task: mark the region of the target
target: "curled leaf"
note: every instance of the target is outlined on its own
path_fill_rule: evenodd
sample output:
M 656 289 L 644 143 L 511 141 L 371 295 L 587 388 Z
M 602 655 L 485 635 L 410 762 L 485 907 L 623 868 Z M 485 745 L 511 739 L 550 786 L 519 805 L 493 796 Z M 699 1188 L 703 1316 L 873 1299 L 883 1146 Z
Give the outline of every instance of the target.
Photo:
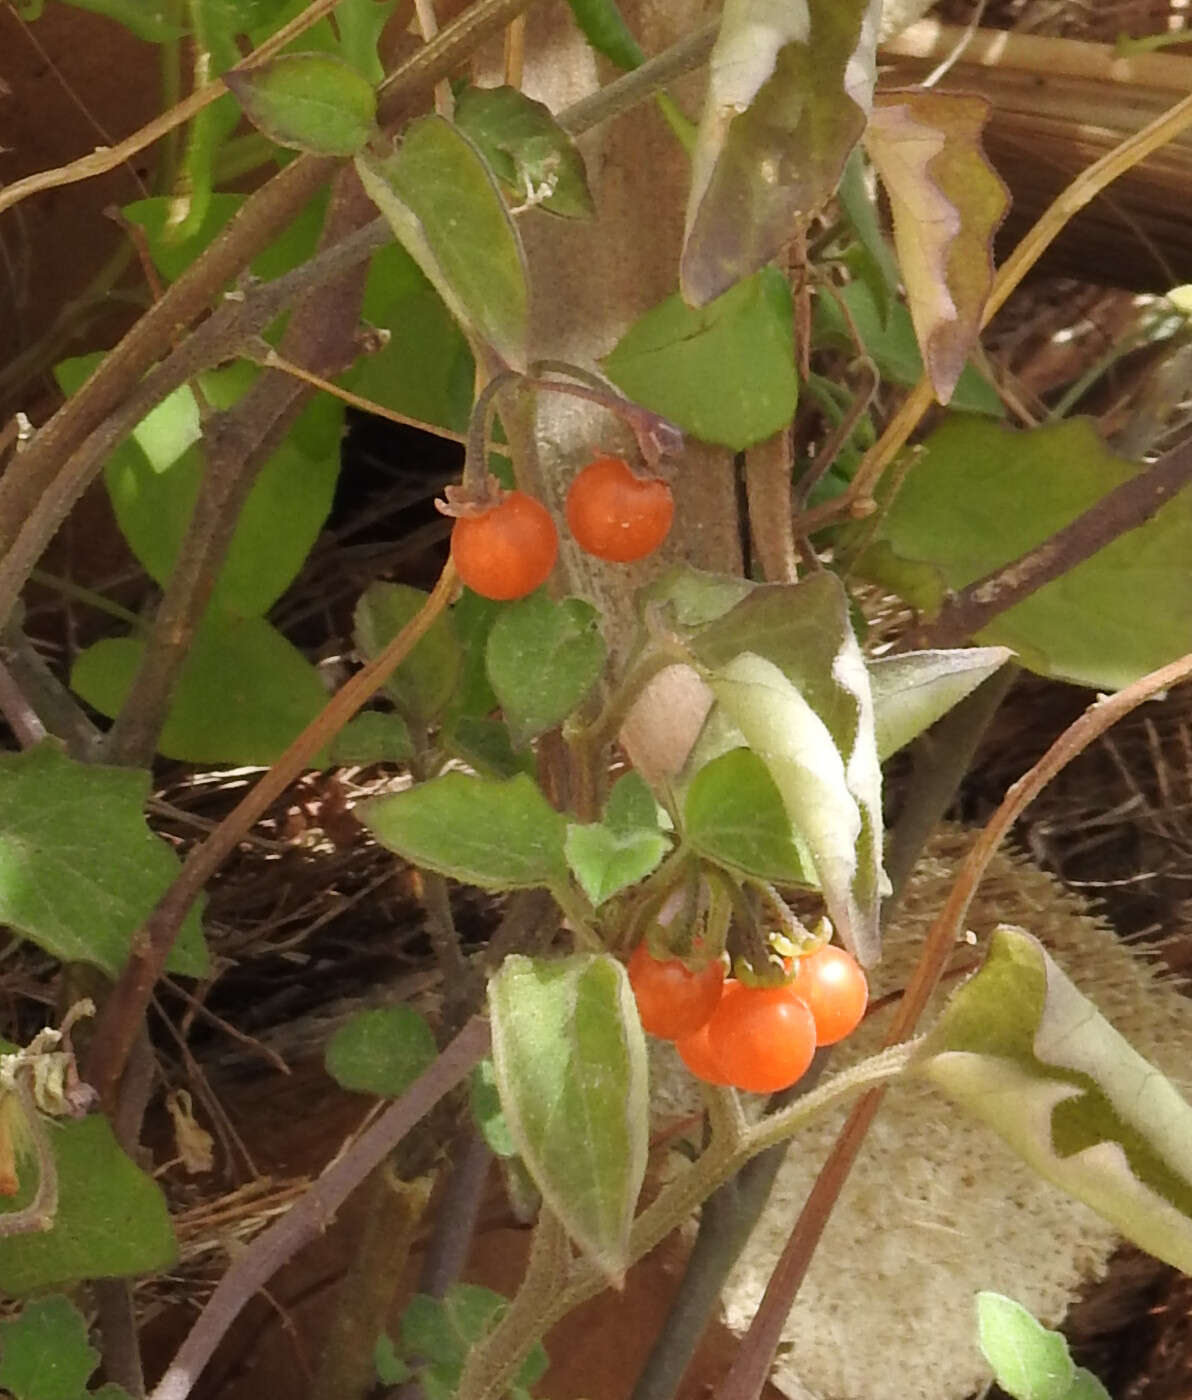
M 1007 189 L 982 152 L 981 135 L 990 105 L 979 96 L 922 89 L 879 94 L 865 136 L 865 147 L 886 188 L 891 203 L 896 251 L 923 360 L 939 401 L 947 404 L 976 341 L 993 277 L 992 238 L 1009 205 Z

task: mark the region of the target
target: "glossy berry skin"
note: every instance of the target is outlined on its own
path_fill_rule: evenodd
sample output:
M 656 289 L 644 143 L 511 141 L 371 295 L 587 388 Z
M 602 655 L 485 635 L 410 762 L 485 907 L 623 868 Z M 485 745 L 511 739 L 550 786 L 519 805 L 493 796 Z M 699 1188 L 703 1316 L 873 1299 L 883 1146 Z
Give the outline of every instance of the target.
M 477 516 L 456 518 L 451 534 L 451 555 L 461 581 L 475 592 L 490 599 L 506 601 L 524 597 L 544 583 L 552 571 L 557 556 L 558 538 L 553 518 L 541 502 L 517 490 L 506 492 L 500 502 Z
M 724 965 L 718 959 L 697 972 L 690 971 L 681 961 L 654 959 L 643 941 L 634 951 L 628 965 L 629 980 L 634 991 L 642 1026 L 652 1035 L 665 1039 L 677 1039 L 693 1033 L 707 1022 L 719 1004 L 724 980 Z
M 726 1085 L 730 1083 L 721 1070 L 708 1039 L 708 1027 L 706 1023 L 693 1033 L 675 1041 L 675 1048 L 684 1064 L 695 1077 L 707 1083 Z
M 705 1029 L 712 1063 L 734 1087 L 757 1093 L 771 1093 L 792 1086 L 808 1069 L 816 1048 L 815 1022 L 808 1007 L 787 986 L 759 988 L 737 983 L 728 989 Z
M 622 458 L 599 457 L 583 469 L 571 484 L 566 501 L 566 519 L 572 535 L 584 551 L 609 562 L 626 563 L 642 559 L 656 550 L 668 533 L 674 516 L 674 500 L 669 486 L 659 478 L 642 479 L 636 476 Z
M 815 1021 L 817 1045 L 833 1045 L 848 1036 L 863 1019 L 868 1001 L 868 986 L 864 971 L 846 950 L 832 945 L 825 945 L 797 959 L 790 990 L 806 1003 Z

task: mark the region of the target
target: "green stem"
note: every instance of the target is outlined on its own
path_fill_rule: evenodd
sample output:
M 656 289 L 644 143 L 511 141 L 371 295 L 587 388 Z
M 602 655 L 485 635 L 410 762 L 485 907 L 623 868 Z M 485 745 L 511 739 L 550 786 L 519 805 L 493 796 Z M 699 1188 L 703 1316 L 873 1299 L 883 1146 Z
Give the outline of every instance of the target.
M 144 618 L 94 590 L 39 568 L 34 568 L 29 575 L 31 581 L 53 590 L 65 597 L 83 603 L 128 625 L 136 632 L 143 633 L 148 630 L 148 624 Z

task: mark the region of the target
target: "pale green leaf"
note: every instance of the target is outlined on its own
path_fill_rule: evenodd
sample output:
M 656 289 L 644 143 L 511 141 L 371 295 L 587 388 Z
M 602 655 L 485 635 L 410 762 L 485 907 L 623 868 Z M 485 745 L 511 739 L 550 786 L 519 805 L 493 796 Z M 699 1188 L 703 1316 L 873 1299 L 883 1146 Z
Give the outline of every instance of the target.
M 1012 653 L 1001 647 L 975 647 L 962 649 L 899 653 L 870 660 L 868 668 L 873 699 L 878 756 L 882 761 L 922 733 L 1011 659 Z
M 1075 1377 L 1075 1371 L 1065 1338 L 1059 1333 L 1046 1329 L 1023 1307 L 1012 1299 L 993 1292 L 982 1292 L 977 1295 L 978 1339 L 982 1352 L 993 1369 L 995 1380 L 1014 1400 L 1067 1400 Z
M 1078 991 L 1038 941 L 1020 929 L 997 928 L 982 970 L 955 993 L 926 1039 L 914 1068 L 969 1113 L 987 1123 L 1043 1177 L 1087 1204 L 1135 1244 L 1185 1272 L 1192 1272 L 1192 1109 L 1160 1071 L 1145 1061 Z
M 546 1201 L 579 1246 L 611 1280 L 620 1280 L 628 1263 L 629 1230 L 644 1177 L 648 1147 L 647 1068 L 645 1042 L 624 967 L 610 957 L 584 954 L 553 961 L 509 957 L 489 985 L 494 1067 L 508 1126 L 518 1152 Z
M 68 757 L 54 740 L 47 740 L 26 752 L 0 754 L 0 920 L 60 960 L 88 962 L 115 977 L 127 960 L 131 938 L 179 873 L 179 861 L 170 847 L 147 828 L 143 809 L 151 789 L 150 773 L 135 769 L 79 763 Z M 196 909 L 186 919 L 166 965 L 172 971 L 191 976 L 205 976 L 210 966 Z
M 642 879 L 657 867 L 671 844 L 658 829 L 615 832 L 601 823 L 568 825 L 565 843 L 565 853 L 572 872 L 595 909 L 617 893 Z

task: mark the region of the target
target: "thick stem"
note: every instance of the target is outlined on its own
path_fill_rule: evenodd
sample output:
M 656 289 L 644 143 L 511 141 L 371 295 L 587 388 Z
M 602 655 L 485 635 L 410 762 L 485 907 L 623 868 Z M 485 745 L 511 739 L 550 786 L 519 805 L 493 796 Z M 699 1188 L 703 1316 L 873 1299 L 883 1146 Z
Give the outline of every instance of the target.
M 310 1392 L 310 1400 L 363 1400 L 375 1386 L 374 1347 L 384 1329 L 408 1261 L 410 1251 L 430 1195 L 428 1179 L 406 1182 L 396 1178 L 388 1161 L 375 1168 L 368 1183 L 368 1200 L 352 1259 L 337 1291 L 336 1310 Z

